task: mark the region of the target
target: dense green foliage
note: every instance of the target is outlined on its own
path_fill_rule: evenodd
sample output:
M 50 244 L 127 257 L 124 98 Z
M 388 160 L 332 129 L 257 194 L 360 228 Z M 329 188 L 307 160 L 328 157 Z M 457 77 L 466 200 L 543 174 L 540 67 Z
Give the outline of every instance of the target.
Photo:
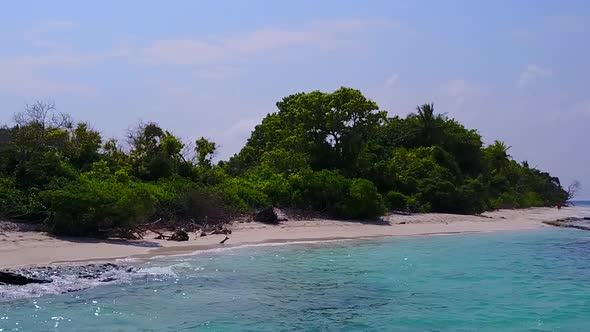
M 290 95 L 277 103 L 278 112 L 267 115 L 255 129 L 242 150 L 226 162 L 213 163 L 217 145 L 202 137 L 195 141 L 192 151 L 177 137 L 153 123 L 142 124 L 128 133 L 126 145 L 114 139 L 105 140 L 86 123 L 75 123 L 67 116 L 57 113 L 51 104 L 37 102 L 16 116 L 16 126 L 0 128 L 0 217 L 45 222 L 49 230 L 57 234 L 78 235 L 107 235 L 131 229 L 141 223 L 161 218 L 168 221 L 217 222 L 270 205 L 316 211 L 340 218 L 374 218 L 389 210 L 429 212 L 476 213 L 489 209 L 555 205 L 569 199 L 556 177 L 512 160 L 508 153 L 509 147 L 498 141 L 484 147 L 481 136 L 442 114 L 435 113 L 433 104 L 424 104 L 405 118 L 389 117 L 356 89 L 342 88 L 332 93 L 313 92 Z

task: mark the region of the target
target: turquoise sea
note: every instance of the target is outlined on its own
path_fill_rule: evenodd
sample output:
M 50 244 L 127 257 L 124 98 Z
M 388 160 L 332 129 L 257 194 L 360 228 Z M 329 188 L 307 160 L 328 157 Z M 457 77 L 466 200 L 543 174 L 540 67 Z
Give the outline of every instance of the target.
M 566 229 L 545 228 L 537 231 L 398 238 L 371 240 L 246 247 L 205 252 L 192 255 L 157 258 L 140 264 L 145 275 L 117 284 L 112 284 L 72 293 L 2 301 L 0 305 L 0 331 L 481 331 L 590 331 L 590 232 Z

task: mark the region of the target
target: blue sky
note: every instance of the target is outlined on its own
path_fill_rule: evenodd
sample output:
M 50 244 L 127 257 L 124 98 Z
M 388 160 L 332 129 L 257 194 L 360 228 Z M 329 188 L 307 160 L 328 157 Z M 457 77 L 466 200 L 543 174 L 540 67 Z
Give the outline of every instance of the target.
M 253 128 L 266 114 L 275 110 L 275 102 L 292 93 L 315 90 L 332 91 L 343 85 L 358 88 L 392 114 L 404 115 L 414 110 L 417 104 L 434 101 L 436 109 L 479 131 L 487 143 L 499 138 L 507 142 L 512 156 L 559 176 L 565 185 L 578 178 L 585 188 L 579 198 L 590 198 L 590 145 L 587 135 L 590 117 L 590 2 L 584 1 L 300 1 L 43 1 L 15 1 L 3 4 L 0 36 L 0 122 L 11 123 L 13 114 L 35 99 L 49 99 L 55 101 L 60 110 L 92 124 L 106 136 L 122 137 L 125 130 L 139 121 L 155 121 L 184 139 L 191 140 L 205 135 L 222 145 L 218 157 L 224 159 L 238 151 Z

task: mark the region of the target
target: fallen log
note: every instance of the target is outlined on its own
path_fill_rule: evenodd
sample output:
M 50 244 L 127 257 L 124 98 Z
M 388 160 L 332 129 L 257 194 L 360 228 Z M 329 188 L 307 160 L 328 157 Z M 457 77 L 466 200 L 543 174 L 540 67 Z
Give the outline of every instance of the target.
M 158 236 L 154 239 L 165 240 L 169 239 L 169 236 L 167 236 L 160 232 L 156 230 L 150 229 L 148 229 L 152 232 L 157 234 Z
M 53 280 L 47 280 L 30 278 L 25 276 L 9 272 L 0 272 L 0 284 L 15 285 L 25 285 L 33 283 L 38 284 L 51 283 Z

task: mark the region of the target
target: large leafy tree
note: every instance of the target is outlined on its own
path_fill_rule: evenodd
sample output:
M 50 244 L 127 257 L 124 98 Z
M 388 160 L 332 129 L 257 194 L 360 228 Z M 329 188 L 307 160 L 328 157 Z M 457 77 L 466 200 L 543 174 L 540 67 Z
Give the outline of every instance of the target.
M 313 169 L 340 169 L 347 174 L 351 175 L 356 172 L 360 155 L 381 124 L 385 121 L 385 112 L 379 111 L 377 104 L 363 96 L 359 90 L 344 87 L 332 93 L 323 93 L 319 91 L 308 93 L 300 93 L 286 97 L 277 103 L 278 112 L 268 115 L 255 129 L 243 150 L 230 161 L 230 167 L 238 168 L 237 164 L 247 168 L 257 163 L 264 152 L 278 148 L 307 155 Z

